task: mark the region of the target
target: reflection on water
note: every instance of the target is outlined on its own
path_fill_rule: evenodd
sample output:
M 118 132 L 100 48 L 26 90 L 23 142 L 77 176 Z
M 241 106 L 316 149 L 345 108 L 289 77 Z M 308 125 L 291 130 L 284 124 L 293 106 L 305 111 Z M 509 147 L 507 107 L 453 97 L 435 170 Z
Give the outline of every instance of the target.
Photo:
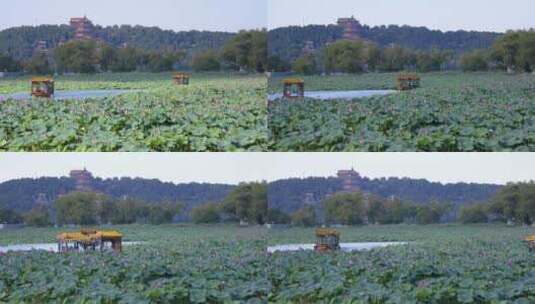
M 392 94 L 398 92 L 394 90 L 357 90 L 355 91 L 305 91 L 305 98 L 310 98 L 326 100 L 341 99 L 351 99 L 364 98 L 376 96 L 382 96 Z M 283 97 L 282 92 L 277 94 L 272 94 L 268 96 L 268 99 L 272 101 Z
M 52 99 L 58 100 L 77 99 L 84 99 L 93 98 L 97 99 L 106 97 L 115 96 L 126 93 L 132 92 L 136 92 L 136 90 L 85 90 L 81 91 L 56 91 Z M 0 95 L 0 101 L 10 99 L 21 100 L 32 99 L 31 95 L 28 93 L 13 93 L 15 94 Z
M 369 250 L 377 248 L 382 248 L 390 246 L 399 245 L 406 245 L 408 242 L 365 242 L 361 243 L 340 243 L 341 250 L 346 252 L 357 251 Z M 314 250 L 314 244 L 288 244 L 284 245 L 280 245 L 268 247 L 267 249 L 269 253 L 278 252 L 296 251 L 307 250 Z
M 21 251 L 26 251 L 39 250 L 53 252 L 57 252 L 57 243 L 48 243 L 44 244 L 21 244 L 5 246 L 0 246 L 0 253 L 6 253 L 10 251 L 20 252 Z M 138 245 L 143 243 L 141 242 L 123 242 L 122 245 L 125 246 Z

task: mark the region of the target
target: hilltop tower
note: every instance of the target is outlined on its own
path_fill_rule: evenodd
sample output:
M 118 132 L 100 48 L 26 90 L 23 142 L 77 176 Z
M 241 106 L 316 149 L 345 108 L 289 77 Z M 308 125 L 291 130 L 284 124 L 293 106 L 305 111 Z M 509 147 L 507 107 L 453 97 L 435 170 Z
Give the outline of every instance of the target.
M 304 194 L 303 203 L 306 205 L 314 205 L 318 202 L 315 197 L 314 193 L 309 192 Z
M 342 27 L 343 29 L 343 39 L 348 40 L 357 40 L 361 38 L 361 33 L 363 29 L 363 28 L 360 22 L 354 18 L 354 16 L 349 17 L 351 18 L 339 18 L 337 22 L 338 26 Z
M 83 170 L 72 170 L 70 173 L 70 178 L 74 179 L 75 183 L 75 191 L 84 192 L 89 192 L 93 191 L 92 186 L 93 177 L 91 173 L 84 168 Z
M 91 39 L 95 37 L 93 23 L 85 16 L 81 18 L 75 17 L 77 18 L 71 18 L 70 21 L 70 25 L 74 30 L 75 32 L 74 39 L 79 40 L 87 39 Z
M 358 172 L 356 172 L 353 168 L 350 170 L 341 170 L 337 172 L 337 177 L 341 180 L 342 184 L 342 191 L 345 192 L 353 192 L 360 191 L 360 189 L 359 184 L 362 179 L 362 178 Z
M 316 50 L 314 41 L 308 40 L 309 41 L 305 41 L 304 48 L 303 46 L 302 53 L 303 55 L 310 54 L 314 53 L 315 51 Z
M 48 55 L 49 51 L 48 53 L 47 41 L 43 40 L 39 40 L 41 41 L 37 41 L 36 44 L 34 51 L 34 54 L 39 54 Z

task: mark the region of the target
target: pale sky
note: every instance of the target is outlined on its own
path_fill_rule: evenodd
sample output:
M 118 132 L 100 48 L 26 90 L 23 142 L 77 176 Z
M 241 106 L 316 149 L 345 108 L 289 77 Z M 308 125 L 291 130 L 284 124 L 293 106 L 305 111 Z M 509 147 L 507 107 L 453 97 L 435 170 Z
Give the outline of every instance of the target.
M 70 17 L 81 17 L 85 15 L 95 23 L 103 26 L 121 24 L 152 26 L 157 26 L 164 29 L 179 30 L 203 30 L 236 32 L 242 29 L 254 29 L 267 27 L 267 2 L 272 0 L 152 0 L 148 1 L 114 0 L 0 0 L 0 30 L 11 27 L 25 25 L 56 24 L 68 24 Z
M 55 176 L 67 176 L 70 170 L 86 167 L 96 176 L 104 178 L 129 176 L 134 177 L 154 178 L 175 183 L 200 182 L 235 184 L 245 181 L 271 181 L 289 177 L 334 176 L 338 170 L 354 168 L 364 176 L 372 178 L 389 177 L 401 177 L 422 178 L 443 183 L 462 182 L 489 183 L 503 184 L 511 182 L 535 180 L 535 153 L 0 153 L 0 181 L 26 177 Z
M 460 29 L 504 32 L 509 29 L 535 28 L 535 0 L 510 0 L 506 1 L 494 0 L 378 0 L 268 0 L 269 10 L 269 29 L 273 28 L 291 25 L 316 24 L 328 24 L 335 23 L 338 17 L 349 17 L 353 15 L 364 24 L 372 26 L 395 24 L 400 25 L 425 26 L 432 29 L 449 30 L 456 30 Z

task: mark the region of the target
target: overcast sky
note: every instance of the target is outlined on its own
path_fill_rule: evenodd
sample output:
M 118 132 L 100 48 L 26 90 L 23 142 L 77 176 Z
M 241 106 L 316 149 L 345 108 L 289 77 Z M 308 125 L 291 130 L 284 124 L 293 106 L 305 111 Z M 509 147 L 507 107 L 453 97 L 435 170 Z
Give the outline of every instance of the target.
M 269 28 L 273 28 L 290 25 L 317 24 L 328 24 L 335 23 L 338 17 L 349 17 L 353 15 L 363 23 L 371 26 L 395 24 L 400 25 L 425 26 L 432 29 L 449 30 L 481 30 L 502 32 L 511 29 L 518 29 L 535 27 L 535 0 L 511 0 L 505 1 L 495 0 L 376 0 L 269 0 Z
M 134 25 L 157 26 L 164 29 L 181 30 L 190 30 L 237 31 L 244 29 L 267 28 L 267 0 L 152 0 L 148 1 L 104 0 L 0 0 L 0 29 L 23 25 L 56 24 L 68 24 L 70 17 L 81 17 L 85 15 L 95 23 L 101 25 L 129 24 Z
M 384 177 L 402 177 L 423 178 L 444 183 L 457 182 L 497 183 L 502 184 L 509 182 L 535 180 L 535 153 L 385 153 L 204 153 L 0 153 L 0 181 L 26 177 L 55 176 L 67 176 L 70 170 L 86 167 L 96 176 L 104 178 L 129 176 L 134 177 L 155 178 L 176 183 L 191 182 L 203 182 L 236 184 L 243 181 L 271 181 L 283 178 L 315 176 L 334 176 L 337 170 L 354 168 L 364 176 L 373 178 Z

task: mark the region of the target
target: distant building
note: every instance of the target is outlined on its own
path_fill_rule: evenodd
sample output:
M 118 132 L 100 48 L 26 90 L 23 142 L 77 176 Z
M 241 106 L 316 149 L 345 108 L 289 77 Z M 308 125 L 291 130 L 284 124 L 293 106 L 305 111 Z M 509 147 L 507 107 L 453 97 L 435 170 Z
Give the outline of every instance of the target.
M 353 169 L 349 170 L 342 170 L 338 171 L 337 176 L 341 181 L 342 183 L 342 191 L 345 192 L 353 192 L 360 191 L 360 189 L 359 185 L 362 178 L 358 172 L 357 172 Z
M 73 28 L 75 32 L 74 39 L 80 40 L 87 39 L 93 39 L 95 36 L 93 23 L 85 16 L 81 18 L 71 18 L 70 20 L 70 24 L 72 28 Z
M 36 46 L 34 50 L 34 53 L 37 54 L 41 54 L 48 55 L 48 51 L 47 42 L 43 40 L 41 40 L 36 42 Z
M 338 26 L 342 27 L 343 29 L 343 39 L 348 40 L 357 40 L 361 38 L 361 33 L 363 29 L 361 23 L 352 16 L 351 18 L 339 18 L 337 22 Z
M 70 178 L 74 179 L 75 183 L 75 191 L 84 192 L 91 192 L 93 191 L 92 186 L 93 177 L 91 173 L 84 168 L 83 170 L 72 170 L 70 173 Z
M 309 193 L 305 193 L 303 200 L 304 204 L 307 205 L 314 205 L 318 202 L 315 197 L 314 193 L 308 192 Z
M 35 200 L 35 205 L 39 205 L 46 206 L 50 204 L 50 202 L 47 198 L 45 193 L 39 193 L 36 199 Z
M 305 41 L 305 44 L 302 50 L 302 54 L 307 55 L 305 54 L 310 54 L 314 53 L 316 49 L 315 50 L 315 45 L 314 41 L 313 41 L 307 40 L 309 41 Z

